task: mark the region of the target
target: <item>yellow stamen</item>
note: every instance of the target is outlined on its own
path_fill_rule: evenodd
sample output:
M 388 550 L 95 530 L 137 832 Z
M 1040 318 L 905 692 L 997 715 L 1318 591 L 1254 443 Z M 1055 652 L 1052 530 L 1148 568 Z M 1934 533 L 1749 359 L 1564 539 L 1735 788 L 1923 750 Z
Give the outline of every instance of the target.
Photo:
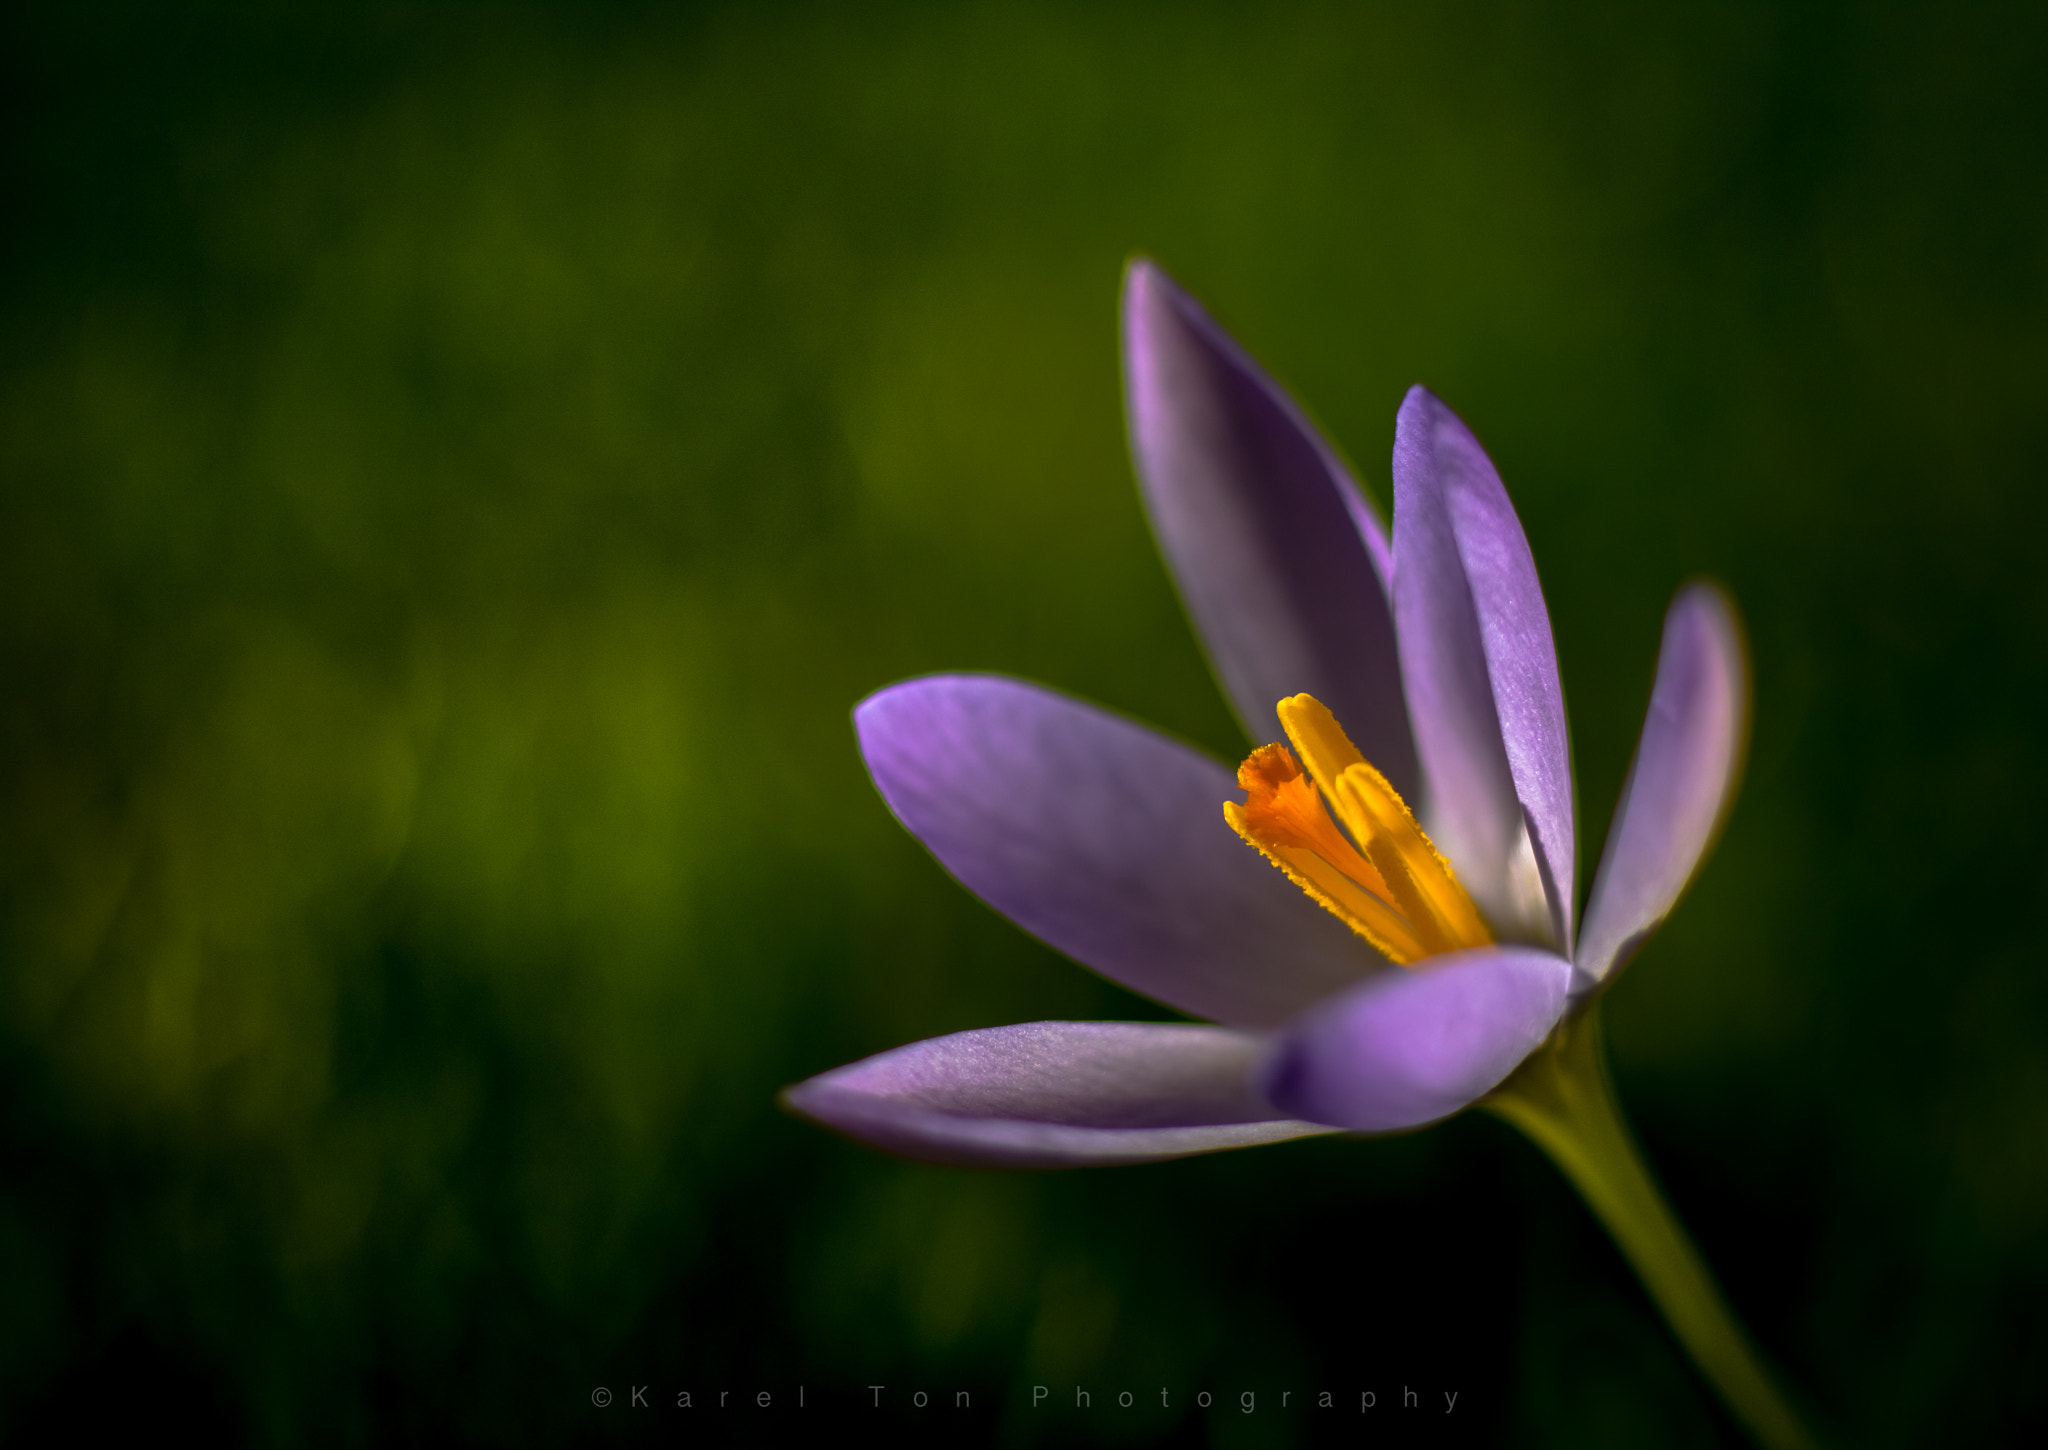
M 1364 759 L 1327 708 L 1304 693 L 1278 703 L 1281 723 L 1307 767 L 1307 775 L 1284 745 L 1263 745 L 1248 757 L 1237 773 L 1248 800 L 1224 803 L 1228 823 L 1309 894 L 1396 963 L 1405 965 L 1440 953 L 1489 944 L 1492 937 L 1449 866 L 1386 779 Z M 1324 808 L 1326 798 L 1350 835 L 1348 840 Z

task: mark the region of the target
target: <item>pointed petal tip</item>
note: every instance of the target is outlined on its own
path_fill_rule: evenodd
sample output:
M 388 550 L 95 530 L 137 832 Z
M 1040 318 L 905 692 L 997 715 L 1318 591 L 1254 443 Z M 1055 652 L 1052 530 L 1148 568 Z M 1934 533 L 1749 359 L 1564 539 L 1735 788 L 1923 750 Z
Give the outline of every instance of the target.
M 1138 323 L 1144 314 L 1168 307 L 1182 314 L 1195 305 L 1192 298 L 1156 261 L 1144 254 L 1134 254 L 1126 263 L 1123 285 L 1124 312 L 1127 325 Z
M 1738 786 L 1745 766 L 1751 730 L 1754 698 L 1752 653 L 1747 629 L 1731 591 L 1717 579 L 1701 576 L 1682 585 L 1667 613 L 1667 620 L 1683 616 L 1698 620 L 1698 627 L 1710 633 L 1734 697 L 1735 727 L 1734 752 L 1728 789 L 1731 797 Z
M 1457 413 L 1425 384 L 1418 382 L 1411 385 L 1404 394 L 1396 415 L 1396 449 L 1400 449 L 1405 439 L 1410 447 L 1423 446 L 1425 439 L 1446 420 L 1463 429 L 1465 425 Z
M 1418 382 L 1409 387 L 1397 412 L 1395 445 L 1397 452 L 1405 445 L 1410 448 L 1429 449 L 1447 441 L 1453 448 L 1470 448 L 1486 458 L 1485 467 L 1492 470 L 1491 459 L 1469 425 L 1457 411 L 1425 384 Z
M 1191 347 L 1243 361 L 1238 348 L 1198 300 L 1155 260 L 1139 253 L 1127 263 L 1123 292 L 1123 317 L 1127 368 L 1143 359 L 1148 372 L 1166 364 L 1160 350 Z
M 872 691 L 853 705 L 851 717 L 858 733 L 869 730 L 909 693 L 928 687 L 932 682 L 956 676 L 942 673 L 913 676 L 892 682 Z
M 876 702 L 891 689 L 896 688 L 893 684 L 870 693 L 855 703 L 849 713 L 857 738 L 864 732 L 867 722 L 871 719 Z
M 1696 614 L 1720 635 L 1742 665 L 1745 679 L 1748 675 L 1750 655 L 1746 627 L 1730 590 L 1720 580 L 1702 575 L 1688 581 L 1679 589 L 1667 614 Z
M 872 692 L 857 702 L 850 713 L 857 745 L 872 777 L 880 766 L 889 741 L 906 712 L 915 710 L 919 700 L 940 682 L 957 676 L 932 674 L 895 681 Z M 882 789 L 882 781 L 876 778 L 877 787 Z M 889 793 L 884 787 L 883 793 L 886 800 Z

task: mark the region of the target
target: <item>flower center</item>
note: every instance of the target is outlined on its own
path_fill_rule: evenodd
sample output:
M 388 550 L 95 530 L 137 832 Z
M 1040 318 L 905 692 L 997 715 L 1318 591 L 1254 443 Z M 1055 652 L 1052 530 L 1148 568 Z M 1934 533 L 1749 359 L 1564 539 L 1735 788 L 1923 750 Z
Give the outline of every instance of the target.
M 1229 824 L 1314 899 L 1397 964 L 1408 965 L 1431 955 L 1490 944 L 1493 938 L 1452 871 L 1388 781 L 1361 756 L 1328 708 L 1304 693 L 1280 701 L 1276 710 L 1301 762 L 1283 744 L 1259 746 L 1239 767 L 1238 780 L 1248 799 L 1223 804 Z

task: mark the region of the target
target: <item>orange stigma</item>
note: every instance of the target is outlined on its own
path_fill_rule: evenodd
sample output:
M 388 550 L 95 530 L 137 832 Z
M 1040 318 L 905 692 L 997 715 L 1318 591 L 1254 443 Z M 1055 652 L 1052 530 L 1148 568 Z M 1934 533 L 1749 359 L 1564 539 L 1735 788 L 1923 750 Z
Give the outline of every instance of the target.
M 1283 744 L 1259 746 L 1239 767 L 1238 780 L 1248 799 L 1223 804 L 1230 825 L 1316 900 L 1398 965 L 1408 965 L 1435 954 L 1491 944 L 1492 936 L 1453 873 L 1394 789 L 1359 753 L 1329 710 L 1308 694 L 1282 699 L 1276 710 L 1301 761 Z

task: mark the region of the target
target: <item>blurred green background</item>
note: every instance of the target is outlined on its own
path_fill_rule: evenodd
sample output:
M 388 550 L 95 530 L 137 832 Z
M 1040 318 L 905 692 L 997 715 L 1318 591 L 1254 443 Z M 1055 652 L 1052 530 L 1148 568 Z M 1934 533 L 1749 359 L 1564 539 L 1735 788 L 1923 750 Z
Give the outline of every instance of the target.
M 777 1112 L 781 1084 L 920 1035 L 1036 1018 L 1162 1015 L 1025 938 L 958 890 L 889 817 L 863 776 L 846 715 L 867 690 L 936 668 L 1010 670 L 1109 704 L 1234 758 L 1242 751 L 1144 528 L 1122 442 L 1115 303 L 1125 257 L 1154 254 L 1302 396 L 1381 493 L 1400 392 L 1425 379 L 1489 442 L 1523 516 L 1549 597 L 1575 730 L 1585 863 L 1596 857 L 1645 702 L 1662 608 L 1688 575 L 1725 579 L 1752 629 L 1758 694 L 1751 768 L 1734 820 L 1694 893 L 1609 999 L 1618 1079 L 1651 1157 L 1744 1318 L 1835 1444 L 2024 1445 L 2048 1433 L 2048 845 L 2048 568 L 2048 29 L 2038 8 L 1063 5 L 110 8 L 26 4 L 6 12 L 0 449 L 0 1424 L 29 1442 L 99 1419 L 259 1444 L 765 1437 L 792 1423 L 631 1410 L 627 1390 L 975 1393 L 965 1438 L 1289 1445 L 1358 1434 L 1300 1411 L 1302 1391 L 1461 1392 L 1453 1424 L 1366 1421 L 1382 1441 L 1592 1446 L 1739 1444 L 1585 1211 L 1531 1148 L 1477 1116 L 1385 1142 L 1318 1141 L 1151 1168 L 1018 1177 L 898 1164 Z M 1029 1385 L 1175 1390 L 1171 1410 L 1029 1412 Z M 1181 1409 L 1198 1388 L 1262 1396 L 1251 1416 Z M 931 1428 L 902 1404 L 856 1424 Z

